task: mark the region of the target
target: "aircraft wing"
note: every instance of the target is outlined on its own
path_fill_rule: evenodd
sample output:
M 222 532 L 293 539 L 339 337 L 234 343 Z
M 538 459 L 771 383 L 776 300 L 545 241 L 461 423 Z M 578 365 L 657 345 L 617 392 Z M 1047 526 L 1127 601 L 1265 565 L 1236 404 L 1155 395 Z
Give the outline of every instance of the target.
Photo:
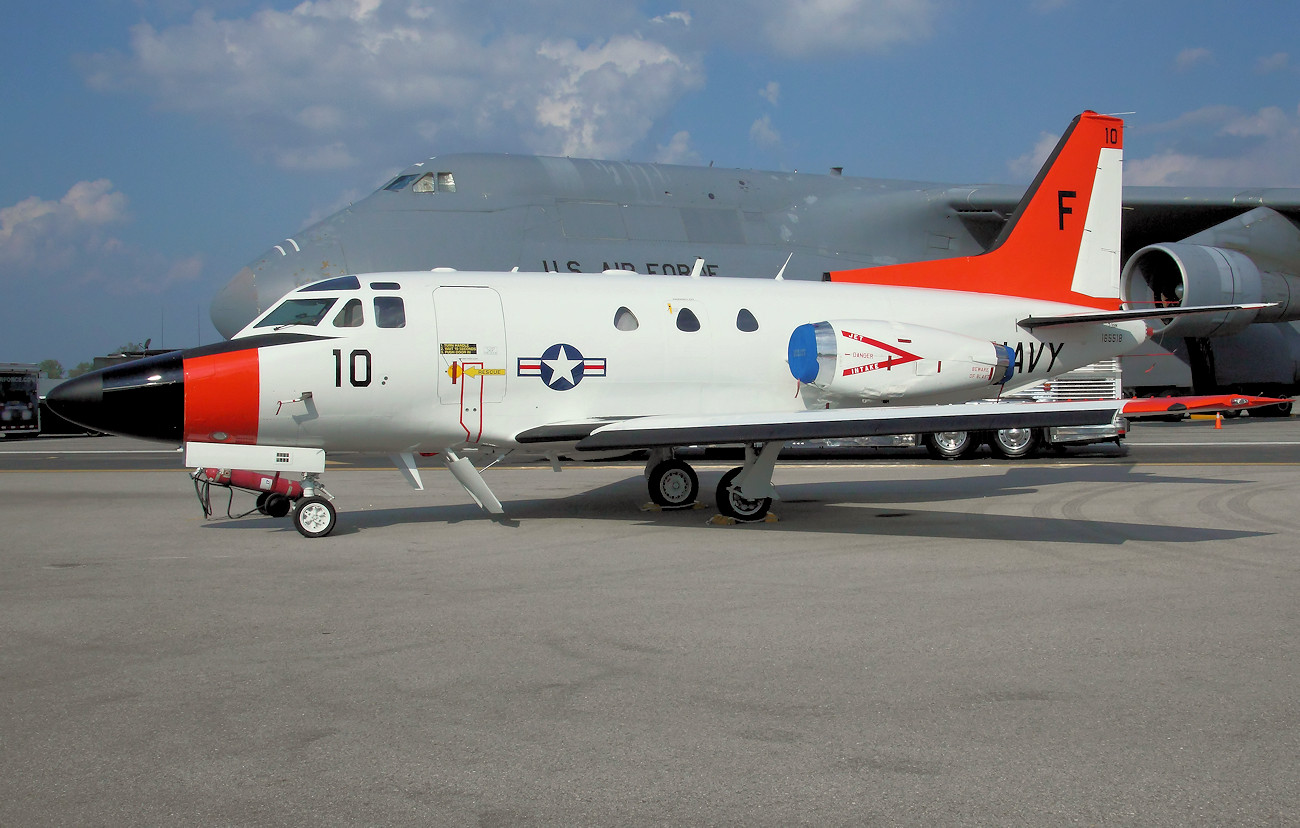
M 943 431 L 974 431 L 1021 427 L 1104 425 L 1113 421 L 1121 400 L 1061 403 L 971 403 L 958 405 L 896 406 L 703 416 L 664 415 L 589 421 L 550 425 L 528 430 L 515 437 L 522 444 L 576 440 L 577 450 L 628 450 L 661 446 L 708 445 L 876 436 Z
M 1246 310 L 1256 310 L 1273 306 L 1277 303 L 1246 303 L 1246 304 L 1159 308 L 1129 310 L 1082 312 L 1056 316 L 1028 317 L 1017 322 L 1019 326 L 1029 330 L 1039 327 L 1059 326 L 1077 324 L 1093 324 L 1131 320 L 1151 319 Z

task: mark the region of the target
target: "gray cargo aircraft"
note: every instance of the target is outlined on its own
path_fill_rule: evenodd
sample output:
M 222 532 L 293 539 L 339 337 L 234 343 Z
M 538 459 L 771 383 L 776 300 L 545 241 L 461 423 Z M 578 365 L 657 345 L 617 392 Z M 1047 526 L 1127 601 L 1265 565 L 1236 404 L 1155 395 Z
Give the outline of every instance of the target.
M 980 254 L 998 237 L 1024 192 L 1016 186 L 958 185 L 850 177 L 835 168 L 828 174 L 785 173 L 536 156 L 454 153 L 416 163 L 368 197 L 275 245 L 240 271 L 214 298 L 210 314 L 217 329 L 228 338 L 296 287 L 330 276 L 370 272 L 451 269 L 588 273 L 616 270 L 650 274 L 687 274 L 697 256 L 706 259 L 708 275 L 770 278 L 784 266 L 785 279 L 823 280 L 830 272 Z M 1300 189 L 1236 190 L 1224 188 L 1125 187 L 1121 292 L 1126 307 L 1274 303 L 1274 307 L 1207 318 L 1181 317 L 1170 321 L 1155 345 L 1124 359 L 1125 387 L 1139 394 L 1186 391 L 1202 394 L 1230 392 L 1290 396 L 1300 381 L 1300 308 Z

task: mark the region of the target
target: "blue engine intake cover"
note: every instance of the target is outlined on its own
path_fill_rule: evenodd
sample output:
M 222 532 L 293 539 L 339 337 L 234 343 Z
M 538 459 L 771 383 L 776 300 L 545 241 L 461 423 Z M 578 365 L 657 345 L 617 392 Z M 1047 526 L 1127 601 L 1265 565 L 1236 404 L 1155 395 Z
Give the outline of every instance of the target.
M 794 329 L 790 337 L 788 349 L 788 363 L 792 374 L 800 383 L 811 384 L 816 380 L 819 372 L 817 339 L 814 324 L 802 324 Z
M 999 367 L 1005 365 L 1005 369 L 1001 377 L 994 377 L 994 384 L 1003 385 L 1013 377 L 1015 369 L 1015 351 L 1007 345 L 994 343 L 995 350 L 997 354 Z

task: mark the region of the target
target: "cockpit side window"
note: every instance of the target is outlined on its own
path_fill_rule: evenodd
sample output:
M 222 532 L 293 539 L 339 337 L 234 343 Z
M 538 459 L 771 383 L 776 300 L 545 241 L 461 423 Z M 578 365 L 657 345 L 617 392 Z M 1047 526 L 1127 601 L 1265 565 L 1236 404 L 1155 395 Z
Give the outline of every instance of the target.
M 417 193 L 430 193 L 435 191 L 435 184 L 434 173 L 429 172 L 420 176 L 413 186 L 413 191 Z
M 363 312 L 363 306 L 359 299 L 354 298 L 349 300 L 334 318 L 333 323 L 334 327 L 360 327 L 364 323 Z
M 376 324 L 381 328 L 401 328 L 405 326 L 404 304 L 401 297 L 375 297 L 374 302 Z
M 332 297 L 321 297 L 319 298 L 299 298 L 285 300 L 257 324 L 258 328 L 293 325 L 316 326 L 338 299 Z

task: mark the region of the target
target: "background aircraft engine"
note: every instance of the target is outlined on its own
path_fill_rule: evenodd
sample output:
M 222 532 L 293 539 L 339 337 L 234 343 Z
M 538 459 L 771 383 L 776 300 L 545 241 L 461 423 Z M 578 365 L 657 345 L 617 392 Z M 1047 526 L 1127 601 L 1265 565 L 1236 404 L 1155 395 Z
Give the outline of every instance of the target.
M 930 397 L 1005 384 L 1014 373 L 1014 352 L 1007 346 L 939 329 L 874 320 L 832 320 L 797 326 L 790 337 L 788 362 L 793 376 L 800 382 L 821 390 L 826 401 L 892 402 L 904 397 Z
M 1274 321 L 1290 300 L 1286 277 L 1261 271 L 1250 257 L 1238 251 L 1188 243 L 1163 243 L 1142 248 L 1130 258 L 1121 275 L 1121 295 L 1126 308 L 1137 309 L 1263 302 L 1280 302 L 1282 306 L 1258 311 L 1238 311 L 1212 315 L 1176 318 L 1153 322 L 1153 332 L 1182 337 L 1209 337 L 1237 333 L 1253 322 Z

